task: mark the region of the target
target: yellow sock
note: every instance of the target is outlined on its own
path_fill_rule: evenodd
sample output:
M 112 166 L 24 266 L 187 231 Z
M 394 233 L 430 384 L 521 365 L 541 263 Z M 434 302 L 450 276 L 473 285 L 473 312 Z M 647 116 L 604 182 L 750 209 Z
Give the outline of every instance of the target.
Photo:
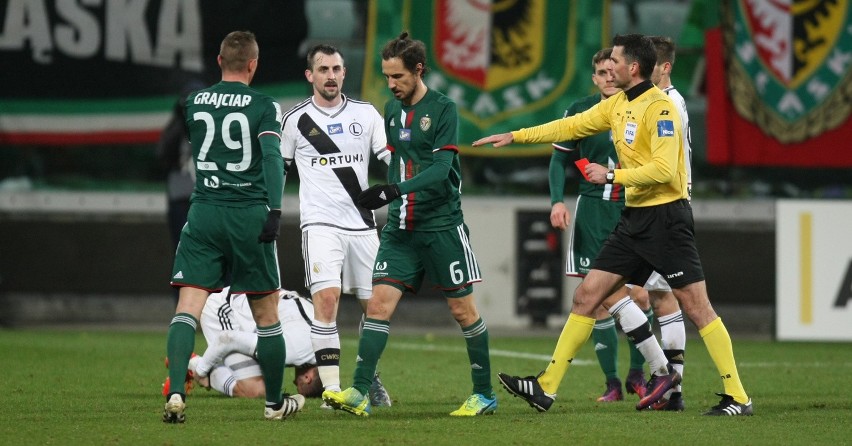
M 726 328 L 722 322 L 721 318 L 717 318 L 699 331 L 709 353 L 722 379 L 724 387 L 724 392 L 734 398 L 739 403 L 745 404 L 749 399 L 743 387 L 739 377 L 733 353 L 733 349 L 731 340 Z
M 550 363 L 544 372 L 538 379 L 538 381 L 544 391 L 548 393 L 555 394 L 571 362 L 578 351 L 584 345 L 591 335 L 595 322 L 594 318 L 578 315 L 571 312 L 560 336 Z

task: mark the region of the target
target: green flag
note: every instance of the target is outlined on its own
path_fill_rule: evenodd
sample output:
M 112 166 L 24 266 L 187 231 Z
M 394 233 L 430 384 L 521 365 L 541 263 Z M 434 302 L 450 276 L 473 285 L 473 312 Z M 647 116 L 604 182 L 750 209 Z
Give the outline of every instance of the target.
M 609 37 L 608 21 L 604 20 L 609 1 L 549 0 L 505 1 L 500 0 L 370 0 L 363 96 L 381 110 L 383 103 L 392 98 L 381 71 L 381 50 L 385 43 L 407 30 L 412 38 L 423 41 L 427 47 L 427 64 L 430 70 L 425 79 L 428 86 L 444 93 L 456 102 L 460 116 L 459 147 L 462 154 L 485 156 L 533 156 L 550 155 L 550 145 L 518 146 L 509 150 L 472 149 L 470 143 L 481 136 L 537 125 L 560 117 L 571 102 L 594 91 L 590 77 L 593 71 L 591 59 L 595 52 L 608 45 Z

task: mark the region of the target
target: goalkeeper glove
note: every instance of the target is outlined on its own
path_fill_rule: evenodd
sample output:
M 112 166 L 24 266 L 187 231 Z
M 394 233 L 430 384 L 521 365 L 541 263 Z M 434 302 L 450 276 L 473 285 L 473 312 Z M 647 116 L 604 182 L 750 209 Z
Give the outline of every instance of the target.
M 398 184 L 387 184 L 385 185 L 375 185 L 360 193 L 357 201 L 360 206 L 372 210 L 381 207 L 389 203 L 401 195 L 401 194 Z

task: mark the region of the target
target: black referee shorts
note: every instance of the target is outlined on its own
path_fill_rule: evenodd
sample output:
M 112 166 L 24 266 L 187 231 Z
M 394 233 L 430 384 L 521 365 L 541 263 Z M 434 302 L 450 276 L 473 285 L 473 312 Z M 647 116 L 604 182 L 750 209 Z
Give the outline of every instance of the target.
M 629 284 L 644 284 L 652 272 L 656 271 L 662 275 L 673 289 L 680 288 L 692 283 L 704 280 L 704 276 L 694 237 L 694 223 L 691 206 L 688 200 L 684 199 L 665 204 L 645 207 L 626 207 L 616 227 L 605 242 L 591 268 L 613 273 L 626 277 Z

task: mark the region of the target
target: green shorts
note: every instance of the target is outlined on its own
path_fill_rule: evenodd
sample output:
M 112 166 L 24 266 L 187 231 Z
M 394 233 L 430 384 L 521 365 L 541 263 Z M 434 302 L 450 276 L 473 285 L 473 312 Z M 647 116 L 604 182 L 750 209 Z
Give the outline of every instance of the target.
M 579 195 L 577 201 L 569 241 L 569 245 L 566 257 L 566 276 L 586 277 L 591 268 L 592 261 L 596 258 L 604 243 L 617 224 L 625 207 L 624 202 L 617 202 Z
M 393 286 L 403 292 L 407 290 L 416 293 L 419 289 L 425 276 L 443 290 L 445 297 L 463 297 L 472 293 L 472 283 L 481 281 L 481 274 L 470 244 L 468 228 L 464 223 L 455 228 L 442 231 L 428 232 L 406 231 L 386 226 L 382 231 L 380 245 L 373 272 L 373 283 Z
M 190 207 L 187 224 L 183 228 L 176 253 L 171 282 L 172 286 L 179 287 L 188 286 L 213 292 L 221 290 L 226 285 L 225 280 L 230 275 L 231 294 L 267 295 L 281 288 L 276 243 L 259 243 L 258 238 L 266 219 L 268 208 L 263 205 L 244 207 L 228 207 L 195 202 Z

